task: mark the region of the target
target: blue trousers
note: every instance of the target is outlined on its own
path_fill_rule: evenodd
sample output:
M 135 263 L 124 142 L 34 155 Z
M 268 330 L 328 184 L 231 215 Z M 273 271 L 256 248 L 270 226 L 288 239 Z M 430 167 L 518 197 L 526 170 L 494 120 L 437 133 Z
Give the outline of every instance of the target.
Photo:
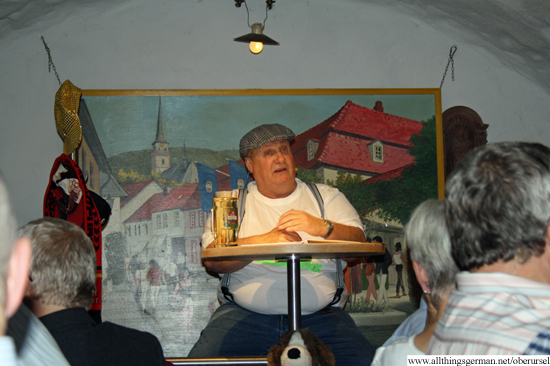
M 243 356 L 266 356 L 272 346 L 278 344 L 280 336 L 289 330 L 287 315 L 268 315 L 252 312 L 232 303 L 228 303 L 219 307 L 213 315 L 205 329 L 201 333 L 200 338 L 191 350 L 188 357 L 220 357 Z M 370 365 L 374 356 L 374 348 L 359 330 L 351 317 L 340 308 L 331 307 L 329 312 L 320 312 L 302 316 L 302 328 L 308 328 L 320 338 L 332 350 L 338 366 L 349 365 Z

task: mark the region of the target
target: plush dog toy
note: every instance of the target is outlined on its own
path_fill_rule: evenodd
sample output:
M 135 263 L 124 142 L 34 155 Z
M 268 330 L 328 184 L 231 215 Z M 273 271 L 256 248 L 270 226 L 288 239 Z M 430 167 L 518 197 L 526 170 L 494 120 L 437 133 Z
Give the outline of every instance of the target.
M 273 346 L 267 356 L 268 366 L 336 366 L 336 361 L 329 347 L 322 342 L 313 332 L 306 328 L 295 331 L 289 331 L 281 336 L 279 344 Z

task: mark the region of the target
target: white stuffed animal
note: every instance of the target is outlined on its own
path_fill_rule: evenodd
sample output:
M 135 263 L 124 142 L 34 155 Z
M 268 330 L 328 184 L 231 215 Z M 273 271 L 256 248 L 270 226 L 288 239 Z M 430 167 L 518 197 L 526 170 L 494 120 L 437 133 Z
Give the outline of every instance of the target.
M 280 339 L 280 343 L 272 347 L 267 357 L 268 366 L 336 366 L 336 361 L 329 347 L 322 342 L 313 332 L 306 328 L 295 331 L 290 331 L 284 334 Z

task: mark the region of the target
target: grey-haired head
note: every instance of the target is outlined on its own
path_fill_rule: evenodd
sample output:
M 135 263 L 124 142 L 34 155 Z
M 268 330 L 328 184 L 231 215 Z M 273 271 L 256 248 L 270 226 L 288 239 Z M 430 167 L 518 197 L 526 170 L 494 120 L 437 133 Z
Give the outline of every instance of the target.
M 521 264 L 526 262 L 532 257 L 539 257 L 545 252 L 550 215 L 550 148 L 539 143 L 521 142 L 500 142 L 482 146 L 468 153 L 459 163 L 446 182 L 446 195 L 448 203 L 446 210 L 447 223 L 451 237 L 453 256 L 461 270 L 471 270 L 498 262 L 504 263 L 513 260 Z
M 285 126 L 278 124 L 264 124 L 253 129 L 243 136 L 240 141 L 240 154 L 243 159 L 248 156 L 250 150 L 256 149 L 270 142 L 278 140 L 286 140 L 291 141 L 295 136 L 292 130 Z

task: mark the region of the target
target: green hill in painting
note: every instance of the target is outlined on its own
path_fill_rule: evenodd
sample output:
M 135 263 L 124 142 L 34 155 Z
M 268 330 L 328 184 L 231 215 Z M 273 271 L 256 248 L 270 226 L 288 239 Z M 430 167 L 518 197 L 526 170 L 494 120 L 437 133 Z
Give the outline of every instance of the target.
M 142 150 L 124 153 L 110 157 L 108 160 L 113 172 L 116 176 L 120 169 L 122 169 L 127 172 L 131 170 L 141 175 L 150 176 L 152 161 L 151 154 L 152 150 Z M 233 150 L 217 151 L 204 148 L 196 148 L 186 147 L 187 161 L 195 161 L 216 168 L 228 164 L 229 160 L 240 161 L 239 150 Z M 183 147 L 170 148 L 171 160 L 171 166 L 176 164 L 181 165 L 183 160 Z

